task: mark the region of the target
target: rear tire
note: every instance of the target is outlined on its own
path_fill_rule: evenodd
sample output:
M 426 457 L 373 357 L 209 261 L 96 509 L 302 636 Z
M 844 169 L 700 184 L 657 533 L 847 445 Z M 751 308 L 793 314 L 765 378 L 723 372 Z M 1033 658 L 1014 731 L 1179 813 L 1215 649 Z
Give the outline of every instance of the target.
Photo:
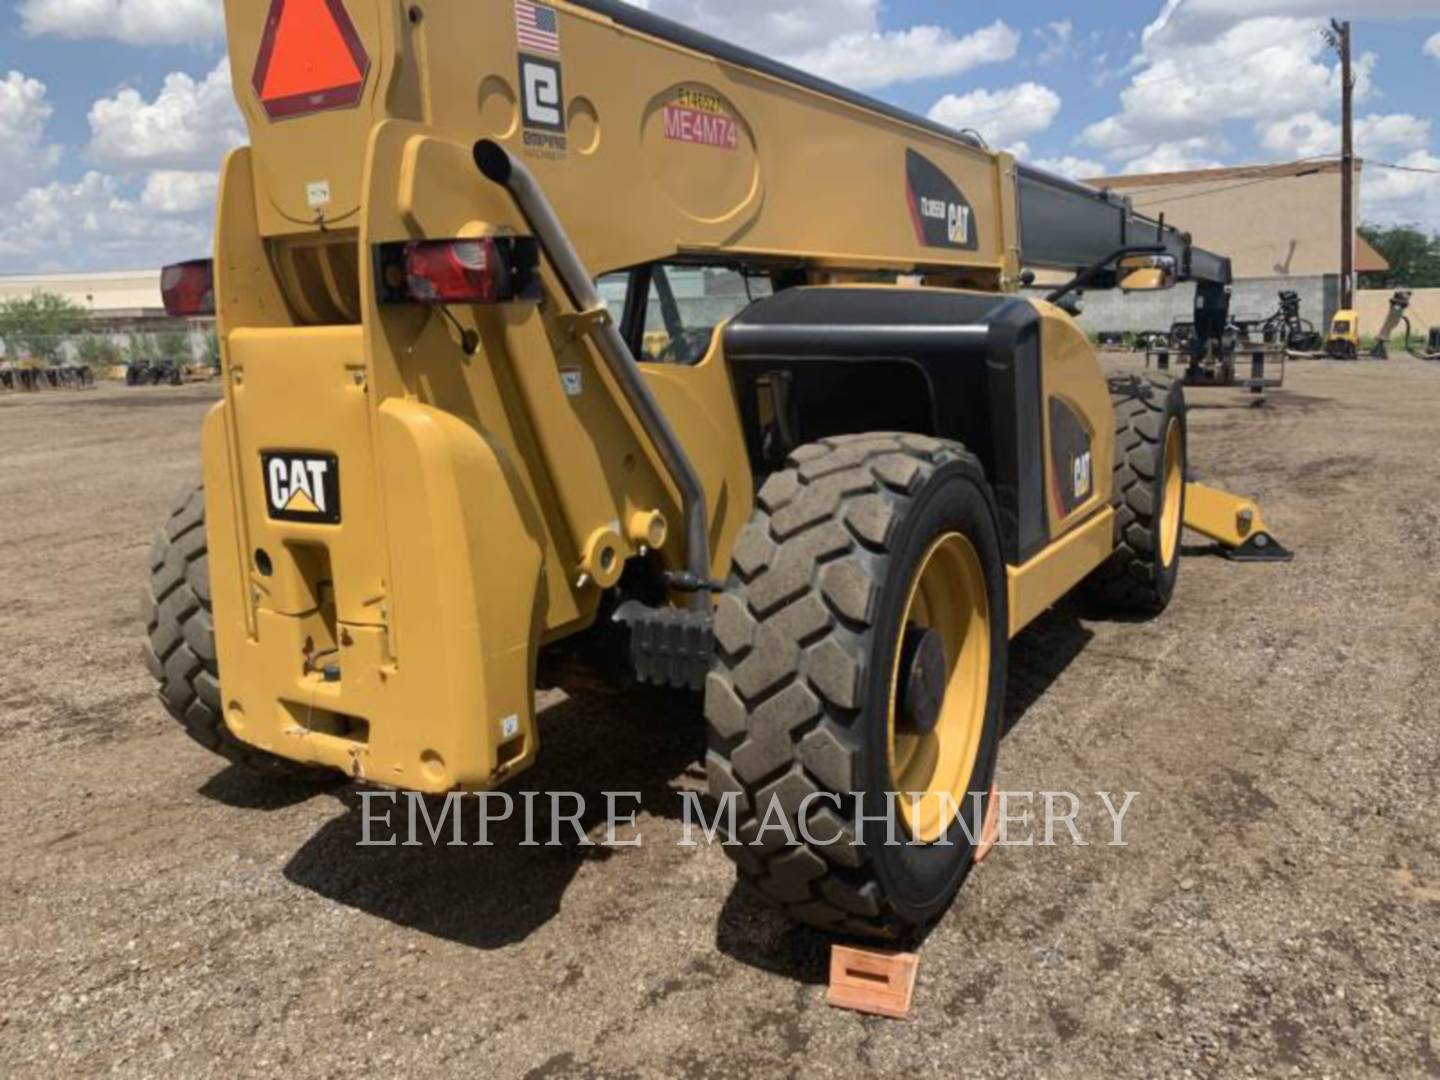
M 943 915 L 969 871 L 986 808 L 1001 734 L 1008 648 L 1007 590 L 994 501 L 979 461 L 960 445 L 917 435 L 872 434 L 832 438 L 797 450 L 761 490 L 754 517 L 735 548 L 735 573 L 716 610 L 717 658 L 706 686 L 710 790 L 723 809 L 728 795 L 737 808 L 732 846 L 723 848 L 761 895 L 797 921 L 836 932 L 879 938 L 897 938 Z M 933 791 L 954 791 L 959 815 L 922 815 L 886 803 L 885 794 L 912 774 L 918 746 L 934 733 Z M 855 821 L 857 794 L 868 817 L 888 812 L 901 842 L 930 832 L 939 842 L 889 845 L 886 823 Z M 938 679 L 915 641 L 932 633 L 946 639 Z M 909 728 L 913 701 L 934 703 L 935 729 Z M 936 570 L 937 595 L 927 588 L 936 551 L 957 552 L 959 571 Z M 947 622 L 938 614 L 911 621 L 921 594 L 927 610 L 984 613 Z M 782 816 L 799 842 L 791 846 L 775 821 Z M 971 604 L 936 603 L 956 594 Z M 926 696 L 935 684 L 943 687 L 940 698 Z M 900 765 L 901 737 L 909 751 Z
M 342 777 L 334 771 L 299 764 L 244 744 L 230 733 L 223 720 L 215 645 L 205 527 L 203 486 L 185 489 L 173 504 L 167 523 L 151 550 L 149 583 L 142 598 L 148 636 L 143 648 L 147 666 L 159 685 L 159 696 L 167 711 L 194 741 L 231 762 L 265 776 L 316 783 L 335 783 Z
M 1183 529 L 1188 430 L 1182 381 L 1165 375 L 1154 374 L 1112 382 L 1112 399 L 1117 423 L 1112 495 L 1115 518 L 1115 549 L 1110 557 L 1086 582 L 1086 592 L 1096 602 L 1109 609 L 1155 615 L 1165 610 L 1173 596 L 1178 576 Z

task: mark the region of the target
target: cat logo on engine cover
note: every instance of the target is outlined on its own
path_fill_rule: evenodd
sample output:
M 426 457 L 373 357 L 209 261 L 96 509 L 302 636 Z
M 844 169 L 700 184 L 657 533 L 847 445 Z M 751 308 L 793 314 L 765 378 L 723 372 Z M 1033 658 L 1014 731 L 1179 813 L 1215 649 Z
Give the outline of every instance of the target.
M 268 515 L 273 519 L 301 523 L 338 524 L 340 520 L 340 494 L 337 459 L 334 455 L 302 452 L 271 452 L 262 454 Z

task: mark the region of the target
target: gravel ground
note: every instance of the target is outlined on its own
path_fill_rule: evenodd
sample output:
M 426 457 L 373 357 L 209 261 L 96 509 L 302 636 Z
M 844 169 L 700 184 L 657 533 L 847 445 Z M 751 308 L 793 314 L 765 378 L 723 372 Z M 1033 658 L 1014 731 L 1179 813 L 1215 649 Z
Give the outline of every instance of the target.
M 994 1076 L 1440 1075 L 1440 851 L 1437 847 L 1440 689 L 1440 466 L 1436 459 L 1440 368 L 1402 359 L 1383 365 L 1292 364 L 1289 387 L 1258 408 L 1236 391 L 1192 391 L 1192 461 L 1200 477 L 1259 497 L 1277 534 L 1299 552 L 1290 566 L 1236 566 L 1198 550 L 1184 565 L 1175 605 L 1156 623 L 1094 621 L 1066 608 L 1050 613 L 1016 642 L 1001 784 L 1013 791 L 1078 790 L 1089 846 L 1008 847 L 977 872 L 923 948 L 914 1017 L 900 1024 L 825 1007 L 826 939 L 785 924 L 740 889 L 720 851 L 678 846 L 680 792 L 702 788 L 699 723 L 643 700 L 553 702 L 543 716 L 543 758 L 522 788 L 643 791 L 642 848 L 524 848 L 503 828 L 493 849 L 357 848 L 361 815 L 354 793 L 277 787 L 228 768 L 185 739 L 161 711 L 139 657 L 138 597 L 150 539 L 173 493 L 197 471 L 198 423 L 215 391 L 192 387 L 0 396 L 0 795 L 10 827 L 0 832 L 0 1053 L 5 1074 L 351 1075 L 366 1065 L 476 1076 L 753 1076 L 962 1071 Z M 1110 847 L 1096 791 L 1139 792 L 1126 820 L 1128 847 Z

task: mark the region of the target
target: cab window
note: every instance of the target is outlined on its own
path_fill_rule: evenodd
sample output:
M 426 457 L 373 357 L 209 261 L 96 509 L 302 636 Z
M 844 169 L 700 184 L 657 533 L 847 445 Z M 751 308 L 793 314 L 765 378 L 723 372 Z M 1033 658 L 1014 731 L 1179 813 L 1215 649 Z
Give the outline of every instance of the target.
M 639 361 L 692 365 L 702 360 L 709 350 L 716 328 L 748 307 L 754 301 L 773 295 L 770 277 L 747 274 L 737 267 L 654 264 L 622 274 L 610 275 L 599 280 L 600 292 Z

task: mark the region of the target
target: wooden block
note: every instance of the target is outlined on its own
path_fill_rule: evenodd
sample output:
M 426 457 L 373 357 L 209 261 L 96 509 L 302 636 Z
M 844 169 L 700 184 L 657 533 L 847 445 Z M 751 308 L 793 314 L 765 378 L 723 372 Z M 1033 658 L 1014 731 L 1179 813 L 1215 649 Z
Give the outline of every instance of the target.
M 913 953 L 899 953 L 832 945 L 829 988 L 826 1001 L 830 1006 L 898 1019 L 905 1019 L 910 1012 L 918 970 L 919 956 Z
M 999 839 L 999 810 L 998 787 L 992 785 L 988 800 L 987 809 L 981 832 L 981 836 L 975 852 L 974 863 L 977 865 L 985 861 L 993 851 Z

